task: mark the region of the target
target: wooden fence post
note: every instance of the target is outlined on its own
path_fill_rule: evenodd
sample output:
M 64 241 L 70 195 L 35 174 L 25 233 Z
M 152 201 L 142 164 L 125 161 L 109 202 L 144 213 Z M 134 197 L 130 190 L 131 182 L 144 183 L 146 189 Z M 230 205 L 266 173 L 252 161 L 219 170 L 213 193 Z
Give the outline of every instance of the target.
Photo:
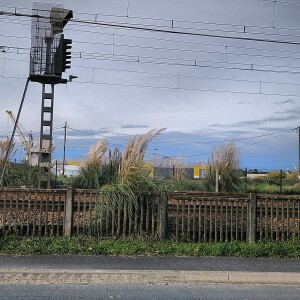
M 256 242 L 257 221 L 257 201 L 256 194 L 249 193 L 249 215 L 248 226 L 247 230 L 248 242 Z
M 64 226 L 63 230 L 65 238 L 66 237 L 71 237 L 73 222 L 73 189 L 71 188 L 67 188 L 66 193 L 65 211 L 64 216 Z
M 167 210 L 168 200 L 168 196 L 167 192 L 162 192 L 161 195 L 159 203 L 159 226 L 159 239 L 161 240 L 165 240 L 167 236 Z

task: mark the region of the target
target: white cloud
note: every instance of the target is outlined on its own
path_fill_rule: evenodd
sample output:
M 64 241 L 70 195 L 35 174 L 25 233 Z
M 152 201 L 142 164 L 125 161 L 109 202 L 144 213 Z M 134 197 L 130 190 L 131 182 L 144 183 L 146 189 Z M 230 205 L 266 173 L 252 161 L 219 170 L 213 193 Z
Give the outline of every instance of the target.
M 92 141 L 103 136 L 115 138 L 114 143 L 118 144 L 117 137 L 123 144 L 124 136 L 144 133 L 153 128 L 167 128 L 167 132 L 160 139 L 173 136 L 164 149 L 179 155 L 198 153 L 199 147 L 179 147 L 175 142 L 185 136 L 185 146 L 189 144 L 189 140 L 197 136 L 200 141 L 207 138 L 222 141 L 222 137 L 237 139 L 296 127 L 299 109 L 298 104 L 300 59 L 295 46 L 276 43 L 269 43 L 241 40 L 159 33 L 74 24 L 70 22 L 65 28 L 65 37 L 73 39 L 73 51 L 72 67 L 65 76 L 72 74 L 79 77 L 73 83 L 55 86 L 54 127 L 60 127 L 67 121 L 71 127 L 79 130 L 77 135 L 68 137 L 87 148 Z M 255 5 L 245 0 L 232 0 L 178 1 L 114 0 L 77 2 L 67 0 L 47 2 L 61 2 L 65 7 L 74 10 L 74 18 L 114 22 L 130 22 L 146 26 L 171 26 L 173 20 L 173 30 L 251 38 L 296 41 L 295 30 L 271 29 L 275 25 L 300 29 L 297 6 L 277 3 L 275 19 L 273 2 L 255 1 Z M 0 45 L 9 47 L 7 52 L 0 52 L 0 121 L 1 135 L 12 130 L 7 124 L 6 110 L 12 110 L 16 116 L 26 80 L 28 74 L 30 38 L 30 18 L 0 16 Z M 20 121 L 27 130 L 40 131 L 41 84 L 30 83 Z M 14 6 L 24 12 L 30 13 L 33 1 L 16 1 L 1 0 L 2 10 L 14 11 Z M 58 142 L 58 153 L 63 134 L 53 135 Z M 79 131 L 92 131 L 96 135 L 81 135 Z M 276 153 L 284 146 L 283 142 L 276 144 Z M 253 156 L 244 163 L 255 163 Z M 119 15 L 125 17 L 104 16 L 100 14 Z M 244 155 L 254 150 L 247 147 Z M 293 143 L 296 136 L 289 136 Z M 294 161 L 298 157 L 294 151 Z M 126 18 L 128 12 L 129 16 L 138 18 Z

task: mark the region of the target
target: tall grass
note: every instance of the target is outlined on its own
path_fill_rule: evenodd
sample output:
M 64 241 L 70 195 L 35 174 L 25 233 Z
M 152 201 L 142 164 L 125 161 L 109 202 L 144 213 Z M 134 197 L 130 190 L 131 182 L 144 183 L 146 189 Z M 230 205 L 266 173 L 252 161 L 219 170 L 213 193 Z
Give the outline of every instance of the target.
M 214 191 L 216 186 L 217 174 L 217 169 L 219 176 L 219 192 L 238 192 L 242 183 L 238 172 L 239 168 L 240 155 L 239 150 L 234 146 L 236 145 L 232 142 L 227 145 L 223 144 L 220 146 L 218 150 L 214 149 L 212 160 L 212 166 L 211 171 L 208 175 L 205 182 L 206 184 L 206 188 L 210 191 Z
M 90 147 L 89 152 L 87 156 L 87 160 L 84 165 L 80 168 L 78 176 L 75 177 L 72 184 L 74 187 L 88 189 L 99 189 L 101 186 L 102 171 L 103 161 L 103 157 L 108 148 L 108 143 L 104 140 L 99 140 L 97 144 Z
M 7 139 L 0 140 L 0 176 L 2 175 L 3 169 L 5 165 L 5 159 L 9 160 L 9 158 L 13 155 L 16 150 L 13 148 L 15 148 L 15 144 L 13 141 L 10 145 L 10 140 L 9 138 L 5 138 Z M 5 177 L 2 183 L 3 186 L 7 185 L 7 181 Z M 9 171 L 9 164 L 7 164 L 6 171 L 6 175 Z M 10 146 L 10 150 L 9 148 Z
M 145 134 L 140 136 L 136 136 L 129 140 L 119 163 L 116 180 L 111 182 L 110 184 L 103 187 L 106 193 L 108 202 L 113 205 L 119 205 L 126 201 L 129 208 L 132 204 L 137 205 L 137 201 L 142 192 L 149 191 L 153 191 L 157 189 L 157 187 L 150 173 L 149 169 L 145 167 L 145 154 L 148 145 L 153 138 L 162 133 L 165 129 L 160 129 L 158 130 L 152 130 Z
M 110 160 L 109 166 L 111 167 L 111 171 L 116 173 L 111 174 L 111 181 L 101 187 L 103 193 L 105 210 L 103 207 L 103 202 L 98 206 L 96 205 L 93 216 L 94 222 L 94 231 L 100 230 L 99 226 L 104 226 L 106 218 L 117 211 L 119 215 L 122 215 L 125 211 L 130 219 L 134 210 L 138 208 L 146 192 L 156 191 L 158 188 L 150 173 L 149 168 L 145 167 L 145 155 L 148 145 L 153 138 L 162 133 L 164 129 L 160 129 L 158 130 L 152 130 L 145 134 L 144 135 L 136 136 L 129 140 L 123 154 L 115 149 L 114 154 Z

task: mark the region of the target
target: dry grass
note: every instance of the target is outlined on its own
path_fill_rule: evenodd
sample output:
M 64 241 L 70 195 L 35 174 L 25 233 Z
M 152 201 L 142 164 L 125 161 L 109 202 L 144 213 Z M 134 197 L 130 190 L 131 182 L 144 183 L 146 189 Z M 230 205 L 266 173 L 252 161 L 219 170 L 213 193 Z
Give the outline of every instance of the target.
M 227 145 L 222 144 L 218 150 L 214 150 L 213 154 L 212 163 L 212 172 L 208 175 L 206 179 L 206 183 L 207 189 L 211 191 L 215 190 L 216 184 L 217 172 L 219 176 L 219 191 L 224 192 L 237 192 L 241 184 L 241 180 L 237 171 L 239 168 L 240 153 L 233 142 L 232 142 Z
M 0 168 L 3 165 L 7 150 L 9 146 L 10 140 L 9 138 L 5 138 L 7 139 L 0 140 Z M 10 157 L 13 153 L 15 145 L 13 141 L 9 150 L 8 158 L 9 160 L 9 155 Z
M 136 136 L 128 142 L 121 161 L 119 168 L 118 177 L 118 182 L 123 183 L 135 173 L 138 171 L 145 170 L 144 165 L 145 164 L 144 159 L 146 150 L 148 145 L 153 138 L 162 133 L 166 129 L 160 129 L 156 130 L 152 130 L 145 134 L 140 136 Z
M 172 171 L 170 171 L 170 178 L 175 181 L 178 181 L 183 180 L 186 178 L 186 174 L 188 165 L 186 158 L 178 156 L 170 161 L 169 162 L 169 167 L 172 168 Z
M 215 149 L 213 153 L 213 164 L 214 166 L 219 168 L 219 170 L 230 169 L 237 169 L 239 168 L 240 154 L 239 150 L 236 148 L 234 142 L 232 142 L 227 145 L 222 144 L 218 150 Z
M 90 165 L 98 166 L 102 163 L 103 157 L 106 152 L 108 148 L 108 144 L 107 141 L 103 140 L 99 140 L 96 145 L 92 145 L 90 148 L 88 155 L 88 159 L 87 164 L 92 164 Z

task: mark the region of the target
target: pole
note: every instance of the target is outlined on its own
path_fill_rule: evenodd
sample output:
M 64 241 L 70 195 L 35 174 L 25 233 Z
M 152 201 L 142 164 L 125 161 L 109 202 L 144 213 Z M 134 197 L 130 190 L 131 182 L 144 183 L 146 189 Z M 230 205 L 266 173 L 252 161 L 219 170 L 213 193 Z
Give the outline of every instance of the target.
M 67 125 L 67 121 L 65 122 L 64 131 L 64 143 L 63 158 L 63 162 L 62 175 L 64 175 L 65 171 L 65 160 L 66 144 L 66 139 Z
M 280 171 L 280 194 L 282 194 L 282 190 L 283 180 L 283 172 L 281 168 Z
M 56 159 L 55 168 L 55 188 L 57 188 L 57 174 L 58 168 L 57 161 Z
M 215 192 L 218 193 L 219 193 L 219 168 L 217 164 L 216 167 L 216 177 Z
M 11 137 L 9 143 L 7 150 L 6 150 L 3 164 L 3 168 L 0 180 L 0 186 L 2 186 L 4 175 L 10 150 L 12 145 L 15 133 L 19 119 L 22 109 L 26 94 L 30 79 L 28 77 L 26 82 L 23 94 L 19 108 L 17 116 L 15 122 Z
M 245 170 L 245 176 L 244 187 L 246 193 L 247 190 L 247 167 Z

